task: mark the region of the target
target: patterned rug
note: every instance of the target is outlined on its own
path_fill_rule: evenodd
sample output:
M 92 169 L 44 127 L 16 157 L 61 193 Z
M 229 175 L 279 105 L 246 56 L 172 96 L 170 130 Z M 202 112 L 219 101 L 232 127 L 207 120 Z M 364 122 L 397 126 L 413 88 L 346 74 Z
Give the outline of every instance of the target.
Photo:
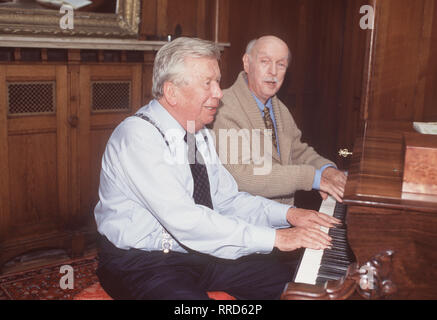
M 0 300 L 72 300 L 74 296 L 86 288 L 98 281 L 95 271 L 97 267 L 97 259 L 94 255 L 78 259 L 60 264 L 39 267 L 38 269 L 0 276 Z M 63 268 L 61 269 L 62 266 L 68 266 Z

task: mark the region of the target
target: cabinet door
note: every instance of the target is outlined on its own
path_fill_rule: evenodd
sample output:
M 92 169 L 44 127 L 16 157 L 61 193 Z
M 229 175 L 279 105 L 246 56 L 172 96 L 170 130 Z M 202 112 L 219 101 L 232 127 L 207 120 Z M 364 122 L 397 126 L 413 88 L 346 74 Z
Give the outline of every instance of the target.
M 77 137 L 79 166 L 78 171 L 79 196 L 80 201 L 78 218 L 80 224 L 90 220 L 94 223 L 93 211 L 98 199 L 99 180 L 102 156 L 108 140 L 112 132 L 119 123 L 127 117 L 135 113 L 141 106 L 141 77 L 142 67 L 139 63 L 130 65 L 86 65 L 80 66 L 80 84 L 79 88 L 80 94 L 80 102 L 78 110 L 78 124 Z
M 14 255 L 43 246 L 60 246 L 68 218 L 68 167 L 67 108 L 67 74 L 65 66 L 42 66 L 14 65 L 12 66 L 0 66 L 0 217 L 0 236 L 1 258 L 3 262 Z

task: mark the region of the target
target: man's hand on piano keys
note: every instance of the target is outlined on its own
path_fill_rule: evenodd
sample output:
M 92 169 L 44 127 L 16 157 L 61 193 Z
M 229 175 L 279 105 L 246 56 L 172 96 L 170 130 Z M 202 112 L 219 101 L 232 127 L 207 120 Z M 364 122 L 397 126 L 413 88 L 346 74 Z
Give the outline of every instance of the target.
M 310 210 L 298 208 L 289 208 L 287 212 L 287 221 L 292 225 L 296 227 L 316 228 L 319 229 L 321 227 L 332 228 L 343 223 L 338 219 L 321 212 Z
M 282 251 L 291 251 L 299 248 L 324 249 L 331 247 L 331 237 L 326 233 L 321 230 L 321 227 L 333 228 L 337 224 L 341 224 L 341 221 L 324 213 L 311 210 L 296 208 L 290 208 L 287 213 L 287 221 L 292 225 L 296 227 L 294 228 L 276 230 L 275 246 Z
M 321 177 L 320 186 L 320 191 L 319 191 L 321 195 L 324 200 L 326 199 L 326 194 L 328 194 L 335 198 L 338 202 L 342 203 L 342 199 L 344 194 L 345 185 L 347 180 L 345 173 L 333 167 L 327 167 L 323 172 Z
M 331 241 L 332 241 L 331 237 L 327 234 L 315 228 L 294 227 L 296 228 L 292 228 L 282 229 L 276 230 L 275 245 L 279 250 L 284 251 L 292 251 L 301 248 L 309 248 L 318 250 L 323 249 L 329 248 L 332 246 Z

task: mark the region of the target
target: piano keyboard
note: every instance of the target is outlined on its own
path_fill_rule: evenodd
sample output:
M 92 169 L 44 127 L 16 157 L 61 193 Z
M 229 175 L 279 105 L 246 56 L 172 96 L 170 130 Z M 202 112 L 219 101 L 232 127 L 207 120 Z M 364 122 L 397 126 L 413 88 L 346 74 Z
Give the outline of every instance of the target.
M 321 203 L 319 211 L 334 217 L 343 221 L 343 225 L 335 228 L 329 228 L 321 227 L 321 230 L 329 234 L 332 239 L 332 249 L 319 250 L 309 249 L 305 249 L 303 256 L 295 276 L 294 282 L 317 285 L 321 285 L 329 280 L 338 280 L 346 275 L 349 265 L 354 262 L 355 258 L 347 242 L 347 232 L 345 223 L 346 211 L 346 205 L 339 203 L 330 196 Z

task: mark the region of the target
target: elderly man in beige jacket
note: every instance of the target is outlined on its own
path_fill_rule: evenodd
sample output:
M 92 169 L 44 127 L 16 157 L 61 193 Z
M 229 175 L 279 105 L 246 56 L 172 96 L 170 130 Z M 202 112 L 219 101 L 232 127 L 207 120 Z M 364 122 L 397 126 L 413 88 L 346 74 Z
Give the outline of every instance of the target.
M 235 178 L 241 190 L 292 205 L 294 201 L 294 193 L 298 190 L 306 190 L 317 189 L 324 200 L 330 194 L 338 201 L 342 201 L 346 177 L 344 173 L 337 169 L 334 163 L 322 157 L 311 147 L 301 141 L 301 133 L 287 108 L 276 95 L 283 82 L 291 57 L 288 47 L 285 42 L 275 36 L 264 36 L 249 43 L 243 58 L 244 71 L 240 73 L 235 83 L 223 92 L 222 105 L 219 110 L 213 125 L 216 141 L 217 150 L 225 166 Z M 264 161 L 271 160 L 270 167 L 261 174 L 257 174 L 256 169 L 265 164 L 260 164 L 260 159 Z M 240 140 L 237 148 L 228 140 L 237 135 Z M 253 150 L 257 144 L 258 151 Z

